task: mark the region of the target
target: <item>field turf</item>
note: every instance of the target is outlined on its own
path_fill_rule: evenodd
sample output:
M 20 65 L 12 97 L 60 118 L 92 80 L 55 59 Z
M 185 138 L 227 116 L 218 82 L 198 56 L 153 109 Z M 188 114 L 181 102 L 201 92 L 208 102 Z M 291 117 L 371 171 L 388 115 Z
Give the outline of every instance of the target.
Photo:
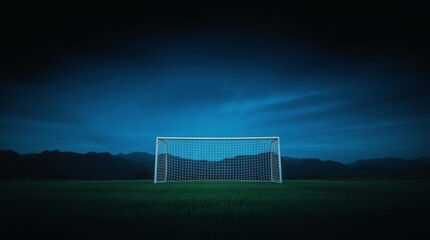
M 25 237 L 51 239 L 80 239 L 84 238 L 101 239 L 165 239 L 169 237 L 173 239 L 407 239 L 428 235 L 430 228 L 430 180 L 287 180 L 283 184 L 265 183 L 209 182 L 153 184 L 149 181 L 54 181 L 0 182 L 0 194 L 1 234 L 11 236 L 15 239 Z

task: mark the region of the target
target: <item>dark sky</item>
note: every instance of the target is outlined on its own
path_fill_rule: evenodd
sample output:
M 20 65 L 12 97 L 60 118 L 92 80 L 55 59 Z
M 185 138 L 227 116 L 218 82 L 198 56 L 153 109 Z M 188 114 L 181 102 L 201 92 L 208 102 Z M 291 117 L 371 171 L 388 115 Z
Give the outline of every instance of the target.
M 428 5 L 413 4 L 399 5 L 351 3 L 329 5 L 304 2 L 300 5 L 291 4 L 280 6 L 267 5 L 261 6 L 177 5 L 128 7 L 134 11 L 89 10 L 85 12 L 63 7 L 57 11 L 34 9 L 11 8 L 1 19 L 0 94 L 0 149 L 11 149 L 22 153 L 39 152 L 48 149 L 82 152 L 95 151 L 123 152 L 140 151 L 154 152 L 156 136 L 281 136 L 282 154 L 295 157 L 316 157 L 347 162 L 363 158 L 394 156 L 412 158 L 430 154 L 430 86 L 429 82 L 430 52 L 428 32 Z

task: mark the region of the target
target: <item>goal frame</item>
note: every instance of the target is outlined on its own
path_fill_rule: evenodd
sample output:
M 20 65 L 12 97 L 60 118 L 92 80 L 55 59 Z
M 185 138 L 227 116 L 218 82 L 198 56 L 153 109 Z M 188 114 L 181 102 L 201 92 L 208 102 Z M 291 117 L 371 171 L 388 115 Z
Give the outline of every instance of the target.
M 154 168 L 154 184 L 159 183 L 164 183 L 168 181 L 157 181 L 158 168 L 159 146 L 159 142 L 162 141 L 166 144 L 166 148 L 168 148 L 165 140 L 256 140 L 269 139 L 273 139 L 273 142 L 277 140 L 277 156 L 279 176 L 279 181 L 276 183 L 282 183 L 282 167 L 281 163 L 280 140 L 280 136 L 273 136 L 271 137 L 156 137 L 155 165 Z M 262 181 L 250 180 L 216 180 L 219 181 L 241 181 L 258 182 Z M 167 172 L 168 168 L 167 159 L 166 160 L 166 167 L 165 165 L 166 171 L 166 179 L 167 177 Z M 273 171 L 271 171 L 271 182 L 275 182 L 273 179 Z M 193 181 L 205 181 L 203 180 L 187 180 L 182 182 Z

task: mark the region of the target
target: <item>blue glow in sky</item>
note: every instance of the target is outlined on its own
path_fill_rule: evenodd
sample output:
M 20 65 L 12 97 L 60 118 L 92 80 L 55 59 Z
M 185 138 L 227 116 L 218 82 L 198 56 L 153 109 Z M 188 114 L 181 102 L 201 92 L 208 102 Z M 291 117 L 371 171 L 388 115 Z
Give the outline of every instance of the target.
M 243 32 L 208 29 L 204 31 L 162 34 L 137 37 L 119 45 L 113 45 L 103 53 L 95 54 L 70 53 L 57 58 L 50 68 L 37 75 L 29 76 L 26 83 L 5 82 L 1 88 L 0 149 L 12 149 L 22 153 L 39 152 L 46 149 L 77 152 L 106 151 L 113 153 L 139 151 L 155 153 L 155 136 L 280 136 L 282 155 L 297 157 L 315 157 L 349 162 L 355 159 L 392 156 L 411 158 L 429 154 L 430 130 L 429 95 L 424 83 L 428 77 L 403 59 L 378 55 L 360 57 L 333 53 L 311 44 L 288 41 L 266 32 Z

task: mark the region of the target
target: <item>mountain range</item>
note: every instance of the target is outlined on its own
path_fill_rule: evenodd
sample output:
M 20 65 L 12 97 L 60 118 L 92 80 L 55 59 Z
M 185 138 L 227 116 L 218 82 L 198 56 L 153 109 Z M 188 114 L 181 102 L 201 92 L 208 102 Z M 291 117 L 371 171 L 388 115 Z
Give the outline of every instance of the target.
M 91 152 L 84 154 L 71 152 L 45 151 L 35 154 L 20 154 L 11 150 L 0 151 L 0 180 L 56 179 L 96 179 L 100 180 L 111 179 L 152 179 L 154 168 L 154 155 L 143 152 L 134 152 L 126 154 L 118 154 L 114 155 L 106 152 L 102 153 Z M 300 158 L 282 157 L 282 174 L 284 179 L 334 178 L 360 178 L 383 177 L 430 177 L 430 158 L 424 157 L 409 160 L 401 158 L 380 158 L 359 160 L 346 164 L 340 162 L 329 160 L 324 161 L 317 158 Z M 201 166 L 214 166 L 221 163 L 200 162 Z M 232 158 L 219 161 L 226 165 L 233 164 Z M 257 154 L 254 159 L 259 159 Z

